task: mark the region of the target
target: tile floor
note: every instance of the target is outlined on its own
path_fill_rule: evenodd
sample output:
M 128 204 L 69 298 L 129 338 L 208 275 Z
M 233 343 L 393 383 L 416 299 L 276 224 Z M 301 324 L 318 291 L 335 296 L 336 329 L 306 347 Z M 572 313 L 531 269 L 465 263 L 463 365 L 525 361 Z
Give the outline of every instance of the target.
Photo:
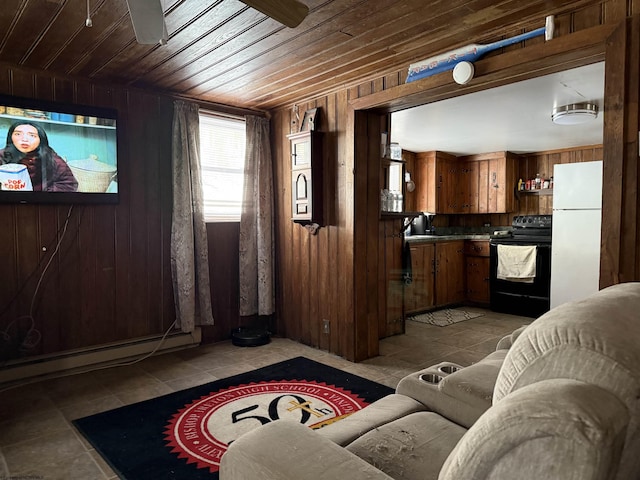
M 233 347 L 230 341 L 152 357 L 130 366 L 98 370 L 88 373 L 37 382 L 3 391 L 0 386 L 0 479 L 77 480 L 101 480 L 119 478 L 73 427 L 71 420 L 247 371 L 300 355 L 359 375 L 392 387 L 405 375 L 445 360 L 468 366 L 494 350 L 498 339 L 533 319 L 472 308 L 465 309 L 483 312 L 483 316 L 445 327 L 439 327 L 408 321 L 405 334 L 387 338 L 381 341 L 380 356 L 355 364 L 334 355 L 285 339 L 273 338 L 270 344 L 254 348 Z

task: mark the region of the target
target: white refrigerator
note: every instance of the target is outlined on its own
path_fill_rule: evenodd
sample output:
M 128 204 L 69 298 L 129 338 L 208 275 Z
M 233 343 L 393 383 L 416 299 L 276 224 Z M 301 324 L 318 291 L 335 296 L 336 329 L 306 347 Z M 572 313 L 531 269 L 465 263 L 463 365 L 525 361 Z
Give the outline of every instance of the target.
M 567 302 L 581 299 L 599 290 L 601 223 L 602 191 L 602 161 L 594 161 L 554 165 L 551 278 L 550 306 L 552 308 Z

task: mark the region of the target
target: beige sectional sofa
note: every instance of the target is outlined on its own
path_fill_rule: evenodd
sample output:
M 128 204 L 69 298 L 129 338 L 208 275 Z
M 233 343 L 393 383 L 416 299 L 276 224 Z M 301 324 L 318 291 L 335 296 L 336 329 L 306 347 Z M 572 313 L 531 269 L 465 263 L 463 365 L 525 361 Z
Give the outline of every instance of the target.
M 231 445 L 222 460 L 220 474 L 221 480 L 290 479 L 415 479 L 464 480 L 483 479 L 640 480 L 640 283 L 630 282 L 609 287 L 584 300 L 559 306 L 501 341 L 494 352 L 478 363 L 464 368 L 445 362 L 408 376 L 399 383 L 395 393 L 377 401 L 347 418 L 317 431 L 293 422 L 276 421 L 245 434 Z

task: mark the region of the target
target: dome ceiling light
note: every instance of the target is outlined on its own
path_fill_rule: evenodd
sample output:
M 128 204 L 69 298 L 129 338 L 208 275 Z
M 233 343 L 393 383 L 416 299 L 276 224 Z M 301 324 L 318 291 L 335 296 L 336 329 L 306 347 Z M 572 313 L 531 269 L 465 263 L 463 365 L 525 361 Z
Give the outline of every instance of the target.
M 575 125 L 585 123 L 596 118 L 598 113 L 598 106 L 593 103 L 586 102 L 582 103 L 576 103 L 554 108 L 551 117 L 554 123 L 562 125 Z

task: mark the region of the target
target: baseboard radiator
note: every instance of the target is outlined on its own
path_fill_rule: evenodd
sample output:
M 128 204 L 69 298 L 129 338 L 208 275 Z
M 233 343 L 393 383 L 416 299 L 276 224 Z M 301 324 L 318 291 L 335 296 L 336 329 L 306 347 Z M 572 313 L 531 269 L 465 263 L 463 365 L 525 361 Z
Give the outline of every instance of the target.
M 83 369 L 89 370 L 93 367 L 110 365 L 134 360 L 149 354 L 157 348 L 155 355 L 198 346 L 201 341 L 201 331 L 197 326 L 194 332 L 188 333 L 177 331 L 168 335 L 158 348 L 162 335 L 143 337 L 124 342 L 120 342 L 82 349 L 6 362 L 0 370 L 0 386 L 38 377 L 46 378 L 74 371 L 82 372 Z

